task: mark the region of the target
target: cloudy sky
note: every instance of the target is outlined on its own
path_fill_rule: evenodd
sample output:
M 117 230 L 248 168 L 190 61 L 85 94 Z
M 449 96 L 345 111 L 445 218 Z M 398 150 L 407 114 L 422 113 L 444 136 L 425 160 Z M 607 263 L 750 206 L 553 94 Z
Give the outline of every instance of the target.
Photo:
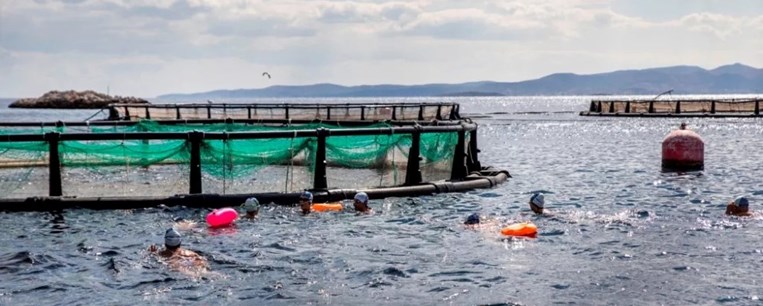
M 591 73 L 675 65 L 696 65 L 707 69 L 737 62 L 763 68 L 763 0 L 571 0 L 483 1 L 457 0 L 365 1 L 213 0 L 0 0 L 0 97 L 38 96 L 51 89 L 92 89 L 105 92 L 108 86 L 112 94 L 148 97 L 169 93 L 320 83 L 351 85 L 391 83 L 397 84 L 454 83 L 485 80 L 516 81 L 536 78 L 556 72 Z M 272 80 L 261 75 L 265 70 L 272 75 Z

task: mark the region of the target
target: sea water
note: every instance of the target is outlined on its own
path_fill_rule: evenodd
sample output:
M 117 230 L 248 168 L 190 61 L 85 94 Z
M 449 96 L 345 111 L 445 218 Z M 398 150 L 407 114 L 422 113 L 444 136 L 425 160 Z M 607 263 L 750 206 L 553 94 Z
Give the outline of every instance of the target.
M 234 229 L 211 230 L 201 226 L 184 231 L 183 246 L 208 257 L 213 272 L 198 278 L 171 271 L 146 253 L 148 245 L 163 243 L 163 232 L 178 218 L 202 221 L 208 209 L 168 208 L 105 211 L 69 210 L 56 214 L 36 212 L 0 213 L 0 305 L 234 304 L 247 305 L 282 304 L 352 304 L 429 305 L 511 304 L 534 305 L 567 304 L 597 305 L 700 304 L 748 305 L 761 304 L 763 248 L 760 238 L 763 227 L 763 168 L 760 141 L 763 137 L 763 122 L 757 118 L 710 119 L 579 117 L 577 112 L 587 110 L 590 97 L 496 97 L 492 98 L 419 98 L 256 100 L 267 102 L 349 102 L 450 101 L 462 103 L 462 114 L 477 118 L 481 164 L 509 170 L 513 178 L 496 188 L 412 198 L 392 198 L 371 201 L 375 214 L 335 213 L 300 215 L 295 207 L 263 206 L 258 220 L 239 222 Z M 662 173 L 659 165 L 662 138 L 684 121 L 705 140 L 705 171 L 683 173 Z M 96 111 L 2 110 L 0 121 L 84 120 Z M 501 225 L 530 220 L 540 228 L 537 239 L 504 239 L 497 232 Z M 739 195 L 749 196 L 753 217 L 741 218 L 723 216 L 725 205 Z M 530 213 L 526 203 L 533 192 L 543 192 L 552 217 L 538 217 Z M 477 211 L 492 224 L 476 231 L 461 225 L 466 216 Z

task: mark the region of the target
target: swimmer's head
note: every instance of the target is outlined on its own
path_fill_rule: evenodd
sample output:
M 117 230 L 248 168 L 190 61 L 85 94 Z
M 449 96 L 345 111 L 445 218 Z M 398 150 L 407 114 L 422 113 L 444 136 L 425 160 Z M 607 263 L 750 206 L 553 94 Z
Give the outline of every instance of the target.
M 300 196 L 299 200 L 300 202 L 305 201 L 312 203 L 313 201 L 313 195 L 312 193 L 308 191 L 304 191 Z
M 531 197 L 529 202 L 530 206 L 533 211 L 534 212 L 538 214 L 542 213 L 544 208 L 545 202 L 543 194 L 538 193 L 534 193 Z
M 357 193 L 356 193 L 353 200 L 353 204 L 356 211 L 365 212 L 369 210 L 368 203 L 369 199 L 368 195 L 364 192 L 359 192 Z
M 737 197 L 734 201 L 734 204 L 738 207 L 742 209 L 748 209 L 749 207 L 749 202 L 747 198 L 743 196 L 739 196 L 741 197 Z
M 469 215 L 464 223 L 466 225 L 472 225 L 479 224 L 480 222 L 480 218 L 479 214 L 475 213 L 470 215 Z
M 180 233 L 175 230 L 174 228 L 171 228 L 166 231 L 165 236 L 165 245 L 168 249 L 172 249 L 177 248 L 181 245 L 181 237 Z
M 259 202 L 255 197 L 251 197 L 251 198 L 246 199 L 245 203 L 242 206 L 247 213 L 254 213 L 258 211 L 260 206 Z

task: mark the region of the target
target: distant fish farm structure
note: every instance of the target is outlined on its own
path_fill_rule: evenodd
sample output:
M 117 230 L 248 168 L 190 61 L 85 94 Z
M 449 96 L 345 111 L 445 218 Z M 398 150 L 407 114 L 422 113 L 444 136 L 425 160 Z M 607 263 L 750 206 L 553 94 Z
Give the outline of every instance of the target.
M 580 116 L 610 116 L 633 117 L 758 117 L 762 115 L 760 111 L 763 98 L 743 98 L 741 99 L 679 99 L 663 100 L 651 99 L 647 100 L 641 99 L 591 100 L 589 110 L 580 112 Z
M 510 178 L 509 171 L 482 166 L 478 157 L 477 124 L 459 115 L 460 106 L 456 103 L 316 104 L 204 104 L 127 105 L 117 104 L 109 106 L 109 119 L 83 122 L 0 122 L 0 211 L 47 211 L 71 208 L 106 209 L 132 209 L 162 205 L 212 208 L 239 205 L 252 196 L 264 203 L 294 205 L 303 189 L 312 191 L 316 202 L 329 202 L 350 199 L 358 192 L 366 192 L 370 198 L 407 197 L 494 187 Z

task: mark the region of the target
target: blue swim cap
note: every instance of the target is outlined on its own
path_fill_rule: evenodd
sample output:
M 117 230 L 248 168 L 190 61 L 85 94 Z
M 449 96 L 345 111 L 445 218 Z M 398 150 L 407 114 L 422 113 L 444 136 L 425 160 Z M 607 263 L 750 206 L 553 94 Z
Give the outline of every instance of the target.
M 359 192 L 354 196 L 354 200 L 356 200 L 362 203 L 367 204 L 369 200 L 369 199 L 368 195 L 364 192 Z
M 530 202 L 535 205 L 541 208 L 543 208 L 545 203 L 543 194 L 537 193 L 534 193 L 530 199 Z
M 251 198 L 246 199 L 245 203 L 241 206 L 245 209 L 246 212 L 254 212 L 258 210 L 259 208 L 259 202 L 255 197 L 251 197 Z
M 173 228 L 171 228 L 166 231 L 165 236 L 165 245 L 168 247 L 179 247 L 181 244 L 181 236 L 179 232 L 178 232 Z
M 300 196 L 300 200 L 306 200 L 310 202 L 314 201 L 313 200 L 313 195 L 312 193 L 308 191 L 304 191 Z
M 749 204 L 749 202 L 747 198 L 743 196 L 739 196 L 741 197 L 737 197 L 734 202 L 736 206 L 740 207 L 741 208 L 748 208 Z
M 480 224 L 480 218 L 479 214 L 475 213 L 470 215 L 469 215 L 464 223 L 466 225 Z

